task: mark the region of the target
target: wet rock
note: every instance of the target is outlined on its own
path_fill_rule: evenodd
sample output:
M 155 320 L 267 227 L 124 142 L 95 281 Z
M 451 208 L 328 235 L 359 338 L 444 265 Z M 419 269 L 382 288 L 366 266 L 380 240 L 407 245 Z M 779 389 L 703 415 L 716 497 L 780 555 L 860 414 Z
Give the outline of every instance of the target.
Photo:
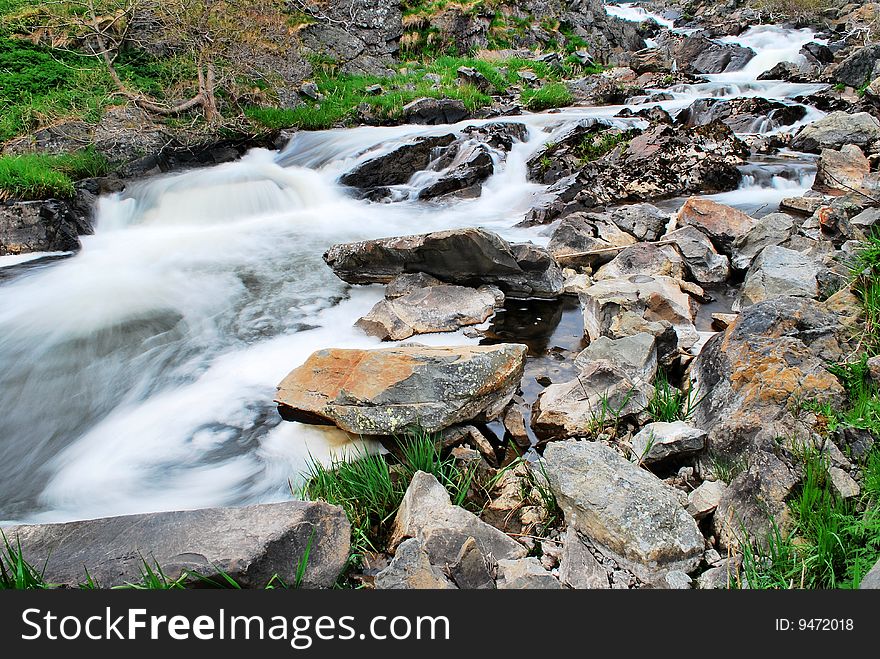
M 93 233 L 90 221 L 90 209 L 82 204 L 63 200 L 13 202 L 5 204 L 0 203 L 0 256 L 22 254 L 35 252 L 76 251 L 80 248 L 79 236 Z
M 735 477 L 723 494 L 713 517 L 713 529 L 721 549 L 737 550 L 747 538 L 765 545 L 773 525 L 782 530 L 786 529 L 790 519 L 790 512 L 785 501 L 792 493 L 799 479 L 790 467 L 772 453 L 760 449 L 749 456 L 750 465 L 748 470 Z
M 677 115 L 676 122 L 689 127 L 707 124 L 719 119 L 737 133 L 760 133 L 799 122 L 806 116 L 806 108 L 801 105 L 788 105 L 778 102 L 756 97 L 729 100 L 719 99 L 699 99 Z
M 308 547 L 309 552 L 302 583 L 304 588 L 331 588 L 347 563 L 350 540 L 350 526 L 343 509 L 321 502 L 291 501 L 238 508 L 217 508 L 124 516 L 66 523 L 9 527 L 3 530 L 12 543 L 20 542 L 24 555 L 42 569 L 47 582 L 75 588 L 88 579 L 85 570 L 102 589 L 140 581 L 145 559 L 153 570 L 157 564 L 170 579 L 176 579 L 185 572 L 195 572 L 222 583 L 224 573 L 246 588 L 263 588 L 275 574 L 291 585 L 297 581 L 296 570 Z
M 757 80 L 780 80 L 795 83 L 810 83 L 816 79 L 816 73 L 814 67 L 800 65 L 790 62 L 780 62 L 758 76 Z
M 547 249 L 560 265 L 581 266 L 597 266 L 612 260 L 617 252 L 612 248 L 623 247 L 635 244 L 635 238 L 617 227 L 618 226 L 601 215 L 589 213 L 574 213 L 563 218 L 551 237 Z
M 463 134 L 472 138 L 493 148 L 508 152 L 512 149 L 514 144 L 518 142 L 524 142 L 528 140 L 528 129 L 525 124 L 510 122 L 495 122 L 470 126 L 462 130 Z
M 606 361 L 625 372 L 634 383 L 652 383 L 657 371 L 658 361 L 655 335 L 645 332 L 641 332 L 629 336 L 613 339 L 603 336 L 594 339 L 575 359 L 575 365 L 579 370 L 584 370 L 590 367 L 593 362 Z
M 727 44 L 716 42 L 699 35 L 675 35 L 670 33 L 661 44 L 661 48 L 668 53 L 668 59 L 677 63 L 679 67 L 689 72 L 700 74 L 713 74 L 740 70 L 756 55 L 752 49 L 733 44 Z
M 739 581 L 740 568 L 742 562 L 741 557 L 737 555 L 729 559 L 725 559 L 718 565 L 707 570 L 696 579 L 696 587 L 703 590 L 722 589 L 733 589 L 738 587 Z
M 631 441 L 633 452 L 633 461 L 648 465 L 659 463 L 671 459 L 676 459 L 700 452 L 705 448 L 707 432 L 693 427 L 682 421 L 675 422 L 657 422 L 649 424 L 633 437 Z
M 649 384 L 635 384 L 623 370 L 606 361 L 597 361 L 590 364 L 580 372 L 577 378 L 567 383 L 552 384 L 542 391 L 534 405 L 531 423 L 535 434 L 542 439 L 554 439 L 590 435 L 602 429 L 603 424 L 610 421 L 612 417 L 623 419 L 639 415 L 645 408 L 653 391 Z
M 502 422 L 506 432 L 514 441 L 518 446 L 526 448 L 530 446 L 531 442 L 526 426 L 524 415 L 516 404 L 511 403 L 505 410 L 502 416 Z
M 282 418 L 309 423 L 334 424 L 346 431 L 363 435 L 394 435 L 416 425 L 431 433 L 470 419 L 494 419 L 510 401 L 523 374 L 526 346 L 517 344 L 500 344 L 493 346 L 429 347 L 408 346 L 371 350 L 326 349 L 313 353 L 305 363 L 290 373 L 279 386 L 276 400 Z
M 368 334 L 384 340 L 403 340 L 415 334 L 456 331 L 462 327 L 483 323 L 495 312 L 496 298 L 491 291 L 451 285 L 437 285 L 421 289 L 393 299 L 379 301 L 367 315 L 359 319 L 355 324 Z
M 776 297 L 793 296 L 798 297 L 815 298 L 819 297 L 819 287 L 818 278 L 821 272 L 821 266 L 814 258 L 793 250 L 778 246 L 769 246 L 764 249 L 755 260 L 747 273 L 740 295 L 734 305 L 734 310 L 738 311 L 750 305 Z
M 841 499 L 848 499 L 858 497 L 861 491 L 857 482 L 845 471 L 838 467 L 830 467 L 827 472 L 832 486 Z
M 625 317 L 622 312 L 631 312 L 648 322 L 667 321 L 673 326 L 678 337 L 679 347 L 686 349 L 694 345 L 698 339 L 693 323 L 695 316 L 695 306 L 690 296 L 682 291 L 678 281 L 670 278 L 633 275 L 625 278 L 601 280 L 579 295 L 584 315 L 585 334 L 592 340 L 602 336 L 617 338 L 628 335 L 621 327 Z
M 774 446 L 776 437 L 796 437 L 801 426 L 793 416 L 790 405 L 793 400 L 809 400 L 837 405 L 842 403 L 844 392 L 836 377 L 828 372 L 827 366 L 842 359 L 844 354 L 839 333 L 847 331 L 840 326 L 837 315 L 825 310 L 817 302 L 803 298 L 782 296 L 747 307 L 726 331 L 711 338 L 691 366 L 692 385 L 704 397 L 691 420 L 694 425 L 709 432 L 709 444 L 715 454 L 731 459 L 750 454 L 757 446 Z
M 697 566 L 703 553 L 705 541 L 692 517 L 686 513 L 675 490 L 647 472 L 630 463 L 611 449 L 599 443 L 569 440 L 549 444 L 544 454 L 545 466 L 551 487 L 564 513 L 568 525 L 595 544 L 598 549 L 634 571 L 641 578 L 657 572 L 672 570 L 691 571 Z
M 839 111 L 833 112 L 811 124 L 804 127 L 796 134 L 791 143 L 791 149 L 809 152 L 818 153 L 823 149 L 839 149 L 848 144 L 854 144 L 863 148 L 871 148 L 880 138 L 880 120 L 865 112 L 850 113 Z
M 595 280 L 619 278 L 635 275 L 663 276 L 681 280 L 685 278 L 685 261 L 674 245 L 657 245 L 650 243 L 638 243 L 624 249 L 608 263 L 599 268 L 594 275 Z
M 499 530 L 487 524 L 465 509 L 451 504 L 448 492 L 432 475 L 420 471 L 416 473 L 408 488 L 394 521 L 388 548 L 395 550 L 406 538 L 416 538 L 428 554 L 431 564 L 441 568 L 458 564 L 465 544 L 472 538 L 483 555 L 494 561 L 524 559 L 527 549 Z
M 704 518 L 713 513 L 717 508 L 727 488 L 726 484 L 721 481 L 706 481 L 688 494 L 688 503 L 687 510 L 695 519 L 699 520 Z
M 537 558 L 531 557 L 515 560 L 498 560 L 497 589 L 561 589 L 562 587 L 558 579 L 545 569 Z
M 823 149 L 819 161 L 813 189 L 823 192 L 830 192 L 835 191 L 839 194 L 862 189 L 871 169 L 870 163 L 859 147 L 853 144 L 843 145 L 840 150 L 828 149 Z
M 683 257 L 687 270 L 687 276 L 692 280 L 704 285 L 722 283 L 729 279 L 731 271 L 729 258 L 725 255 L 719 254 L 706 234 L 693 226 L 687 226 L 669 233 L 662 238 L 664 242 L 674 243 Z
M 419 190 L 418 198 L 423 200 L 436 198 L 448 194 L 465 192 L 467 196 L 479 196 L 483 182 L 491 176 L 495 170 L 493 158 L 488 147 L 482 144 L 462 145 L 449 164 L 450 171 L 431 184 Z
M 411 102 L 402 108 L 402 115 L 405 123 L 430 125 L 455 124 L 469 117 L 469 113 L 463 102 L 457 99 L 445 99 L 421 98 Z
M 747 270 L 761 251 L 768 247 L 782 245 L 791 237 L 795 230 L 795 223 L 792 217 L 783 213 L 772 213 L 755 220 L 752 229 L 747 233 L 738 237 L 734 241 L 731 251 L 732 255 L 731 264 L 736 270 Z
M 678 225 L 695 227 L 708 235 L 719 252 L 729 256 L 732 254 L 734 245 L 738 240 L 742 240 L 755 228 L 756 220 L 739 210 L 701 197 L 690 197 L 680 210 L 678 216 Z
M 427 553 L 422 549 L 417 539 L 411 538 L 400 544 L 390 565 L 376 575 L 375 586 L 377 590 L 398 589 L 456 589 L 455 585 L 451 583 L 440 569 L 432 566 Z
M 574 528 L 570 526 L 566 532 L 563 542 L 563 551 L 559 571 L 559 579 L 562 584 L 574 589 L 610 589 L 609 574 L 585 544 Z
M 450 576 L 459 589 L 495 589 L 495 583 L 487 560 L 480 550 L 474 538 L 468 538 L 462 546 L 457 560 L 449 569 Z
M 833 75 L 834 81 L 857 89 L 862 87 L 880 74 L 880 45 L 873 44 L 857 50 L 841 62 L 835 69 Z
M 435 156 L 435 150 L 453 144 L 456 139 L 453 134 L 439 136 L 417 137 L 410 143 L 397 147 L 387 154 L 368 160 L 342 176 L 339 181 L 345 185 L 368 191 L 407 183 L 416 172 L 426 170 Z
M 446 282 L 463 285 L 495 284 L 511 297 L 554 297 L 561 292 L 563 278 L 560 268 L 547 251 L 529 244 L 511 245 L 492 232 L 473 228 L 334 245 L 324 254 L 324 259 L 338 277 L 351 284 L 388 283 L 398 275 L 408 272 L 422 272 L 436 277 Z

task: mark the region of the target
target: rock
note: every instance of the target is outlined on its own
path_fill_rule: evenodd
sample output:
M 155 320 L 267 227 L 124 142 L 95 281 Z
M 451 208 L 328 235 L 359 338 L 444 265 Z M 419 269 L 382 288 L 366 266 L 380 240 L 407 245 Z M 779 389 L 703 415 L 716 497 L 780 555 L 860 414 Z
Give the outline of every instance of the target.
M 736 238 L 731 249 L 731 265 L 738 270 L 747 270 L 761 251 L 767 247 L 781 245 L 791 237 L 795 230 L 794 218 L 784 213 L 771 213 L 755 220 L 752 229 L 747 233 Z
M 738 587 L 741 562 L 741 557 L 737 555 L 729 559 L 725 559 L 717 566 L 710 568 L 698 577 L 696 581 L 696 587 L 703 590 L 722 589 L 733 589 Z
M 803 120 L 806 115 L 806 108 L 801 105 L 790 105 L 757 97 L 750 97 L 727 100 L 706 98 L 697 100 L 677 115 L 676 122 L 691 127 L 707 124 L 717 120 L 722 121 L 736 133 L 762 133 L 785 126 L 791 125 Z
M 326 349 L 313 353 L 305 363 L 290 373 L 279 386 L 276 398 L 281 416 L 287 420 L 336 425 L 349 432 L 364 435 L 392 435 L 417 426 L 431 433 L 464 421 L 495 418 L 509 402 L 518 387 L 523 373 L 526 347 L 519 344 L 500 344 L 493 346 L 429 347 L 405 346 L 372 350 Z
M 687 270 L 687 274 L 690 279 L 704 285 L 722 283 L 728 280 L 730 276 L 730 259 L 725 255 L 718 254 L 710 239 L 700 230 L 692 226 L 687 226 L 669 233 L 663 237 L 663 241 L 674 243 L 683 257 Z
M 609 575 L 585 544 L 573 527 L 569 527 L 564 537 L 563 544 L 563 552 L 559 569 L 559 579 L 562 584 L 574 589 L 610 589 Z
M 686 573 L 679 570 L 674 570 L 668 572 L 663 575 L 663 579 L 660 583 L 660 587 L 675 590 L 682 590 L 691 589 L 693 583 L 691 579 Z
M 662 462 L 671 459 L 676 459 L 702 451 L 705 447 L 707 434 L 705 431 L 695 428 L 682 421 L 674 422 L 657 422 L 649 424 L 633 437 L 631 441 L 633 452 L 633 461 L 648 465 Z
M 866 209 L 849 220 L 850 225 L 862 232 L 866 236 L 870 234 L 880 222 L 880 208 L 874 208 Z
M 0 203 L 0 256 L 23 254 L 35 252 L 76 251 L 80 248 L 79 236 L 93 233 L 89 218 L 89 209 L 77 208 L 78 204 L 62 200 L 14 202 L 4 204 Z
M 525 124 L 509 122 L 495 122 L 469 126 L 462 130 L 462 134 L 498 150 L 509 152 L 517 142 L 524 142 L 528 140 L 528 128 Z
M 418 191 L 418 198 L 423 200 L 430 199 L 453 193 L 465 192 L 470 196 L 478 196 L 481 191 L 482 183 L 494 173 L 495 167 L 491 152 L 485 144 L 472 144 L 462 146 L 449 164 L 450 172 Z
M 545 570 L 538 559 L 533 557 L 514 560 L 498 560 L 497 589 L 561 589 L 561 585 L 555 577 Z
M 815 79 L 815 73 L 812 67 L 795 64 L 791 62 L 779 62 L 770 69 L 760 74 L 756 80 L 779 80 L 796 83 L 809 83 Z
M 811 298 L 817 298 L 819 294 L 818 278 L 822 267 L 811 257 L 799 252 L 778 246 L 769 246 L 764 249 L 755 260 L 747 273 L 740 295 L 734 305 L 734 310 L 738 311 L 750 305 L 776 297 L 791 296 Z
M 464 326 L 480 324 L 494 314 L 496 302 L 495 297 L 491 291 L 451 285 L 437 285 L 421 289 L 393 299 L 379 301 L 367 315 L 358 320 L 355 324 L 369 334 L 384 340 L 403 340 L 415 334 L 455 331 Z
M 638 243 L 622 250 L 608 263 L 600 267 L 593 277 L 597 280 L 619 278 L 634 275 L 662 276 L 680 280 L 685 278 L 685 261 L 674 245 L 657 245 L 650 243 Z
M 575 213 L 564 217 L 551 236 L 547 249 L 557 262 L 565 266 L 596 266 L 611 261 L 617 252 L 613 248 L 629 246 L 636 243 L 635 238 L 621 230 L 613 223 L 596 214 L 586 213 Z
M 853 144 L 846 144 L 840 150 L 828 149 L 823 149 L 819 161 L 813 189 L 824 192 L 835 191 L 839 194 L 861 189 L 871 170 L 870 163 L 859 147 Z
M 427 553 L 422 549 L 417 539 L 411 538 L 400 544 L 390 565 L 376 575 L 375 586 L 377 590 L 396 589 L 456 589 L 455 585 L 451 583 L 440 569 L 432 566 Z
M 755 450 L 755 446 L 774 446 L 776 437 L 794 436 L 801 426 L 791 413 L 790 405 L 793 400 L 808 400 L 840 406 L 844 398 L 844 391 L 837 379 L 827 371 L 827 366 L 845 358 L 839 332 L 846 332 L 839 326 L 836 314 L 826 311 L 814 301 L 795 297 L 776 298 L 747 307 L 726 331 L 711 338 L 691 366 L 692 385 L 704 398 L 696 408 L 691 423 L 709 432 L 708 442 L 714 453 L 734 460 Z
M 468 538 L 462 546 L 457 561 L 449 568 L 450 576 L 459 589 L 495 589 L 495 583 L 485 556 L 481 552 L 474 538 Z
M 650 384 L 655 378 L 658 366 L 656 339 L 651 333 L 641 332 L 629 336 L 613 339 L 603 336 L 597 338 L 575 358 L 575 366 L 582 371 L 587 369 L 595 362 L 606 361 L 625 372 L 632 382 Z
M 526 548 L 495 528 L 487 524 L 465 509 L 452 505 L 447 491 L 432 475 L 419 471 L 415 475 L 407 490 L 394 521 L 388 548 L 394 550 L 407 538 L 416 538 L 427 553 L 432 565 L 442 568 L 459 564 L 459 558 L 466 543 L 472 538 L 483 555 L 494 561 L 523 559 L 527 552 Z
M 517 446 L 527 448 L 532 444 L 527 430 L 524 416 L 516 404 L 512 403 L 504 411 L 502 417 L 502 423 L 507 434 L 513 439 Z
M 735 322 L 739 314 L 731 313 L 732 314 L 725 313 L 714 313 L 711 315 L 713 323 L 712 324 L 713 328 L 721 331 L 725 330 Z
M 398 147 L 387 154 L 368 160 L 342 176 L 339 181 L 345 185 L 368 191 L 407 183 L 416 172 L 426 170 L 434 157 L 435 149 L 452 145 L 457 138 L 452 134 L 438 136 L 418 137 L 411 142 Z
M 324 259 L 338 277 L 351 284 L 385 283 L 406 272 L 422 272 L 439 278 L 448 283 L 479 286 L 483 284 L 495 284 L 511 297 L 554 297 L 561 292 L 563 280 L 561 269 L 546 250 L 529 244 L 511 245 L 495 234 L 482 229 L 469 228 L 335 245 L 324 254 Z
M 678 216 L 678 224 L 683 227 L 690 226 L 698 229 L 710 237 L 711 241 L 719 252 L 730 256 L 736 241 L 744 239 L 755 227 L 757 220 L 734 208 L 717 203 L 708 199 L 697 197 L 690 197 L 680 210 Z
M 713 530 L 721 549 L 738 550 L 746 539 L 766 546 L 768 536 L 774 525 L 781 530 L 785 530 L 790 519 L 790 513 L 786 501 L 793 491 L 798 479 L 792 469 L 772 453 L 760 450 L 749 455 L 750 465 L 748 470 L 735 477 L 723 494 L 713 517 Z
M 402 108 L 402 113 L 405 123 L 414 124 L 438 125 L 445 124 L 455 124 L 469 117 L 469 113 L 463 102 L 457 99 L 445 99 L 421 98 L 411 102 Z
M 595 434 L 614 419 L 624 419 L 638 415 L 644 410 L 653 391 L 650 385 L 643 384 L 639 385 L 631 381 L 624 370 L 604 361 L 590 363 L 573 381 L 561 384 L 552 384 L 543 390 L 534 405 L 531 422 L 535 434 L 541 439 L 554 439 Z
M 693 323 L 695 315 L 694 304 L 689 295 L 682 291 L 677 281 L 669 278 L 633 275 L 625 278 L 604 280 L 596 283 L 579 296 L 584 315 L 585 332 L 592 341 L 601 336 L 617 338 L 644 330 L 632 327 L 633 331 L 624 331 L 622 323 L 627 319 L 620 313 L 627 310 L 648 322 L 667 321 L 674 327 L 681 349 L 691 348 L 698 339 Z
M 595 544 L 599 550 L 631 569 L 641 578 L 657 572 L 673 570 L 692 571 L 699 563 L 706 543 L 695 522 L 682 506 L 677 492 L 651 474 L 630 463 L 611 449 L 599 443 L 570 440 L 549 444 L 544 455 L 545 467 L 551 487 L 564 513 L 567 524 Z
M 688 72 L 699 74 L 713 74 L 740 70 L 756 55 L 754 50 L 737 45 L 720 43 L 699 35 L 676 35 L 669 32 L 665 40 L 660 47 L 669 54 L 668 58 L 677 63 L 679 67 Z
M 176 579 L 185 572 L 195 572 L 221 583 L 226 573 L 244 588 L 263 588 L 276 574 L 288 584 L 295 584 L 298 565 L 309 547 L 302 586 L 308 588 L 332 588 L 347 562 L 350 540 L 350 526 L 343 509 L 321 502 L 291 501 L 238 508 L 218 508 L 124 516 L 66 523 L 9 527 L 4 529 L 5 536 L 14 544 L 20 542 L 22 551 L 34 565 L 45 566 L 44 576 L 47 582 L 74 588 L 87 581 L 86 571 L 102 589 L 141 581 L 145 560 L 154 571 L 157 564 L 169 579 Z
M 384 297 L 388 300 L 393 300 L 432 286 L 440 286 L 445 284 L 438 279 L 424 273 L 405 273 L 396 277 L 387 284 Z
M 799 53 L 806 57 L 814 59 L 821 64 L 829 64 L 834 62 L 834 54 L 828 46 L 815 42 L 811 42 L 804 45 Z
M 861 491 L 857 482 L 845 471 L 837 467 L 830 467 L 827 471 L 832 486 L 839 496 L 843 499 L 858 497 Z
M 494 85 L 481 73 L 472 67 L 462 66 L 457 69 L 457 77 L 462 83 L 471 85 L 480 91 L 486 93 L 492 93 L 496 91 Z
M 823 149 L 838 149 L 848 144 L 854 144 L 860 147 L 868 148 L 880 139 L 880 121 L 867 112 L 848 113 L 840 111 L 836 111 L 804 127 L 796 134 L 791 143 L 791 149 L 808 152 L 818 153 Z
M 639 241 L 656 241 L 664 231 L 669 221 L 669 214 L 648 203 L 639 203 L 619 207 L 611 211 L 609 219 L 622 230 L 633 236 Z
M 722 481 L 706 481 L 688 494 L 688 503 L 687 510 L 695 519 L 699 520 L 704 518 L 713 513 L 717 508 L 726 491 L 727 487 Z
M 880 589 L 880 560 L 874 566 L 861 580 L 859 588 L 862 589 Z
M 835 82 L 859 89 L 872 80 L 880 73 L 880 45 L 872 44 L 859 49 L 854 52 L 840 63 L 835 69 L 832 75 Z
M 815 213 L 825 202 L 825 197 L 812 191 L 801 197 L 791 197 L 783 199 L 780 203 L 780 210 L 785 211 L 792 211 L 798 214 L 810 216 Z

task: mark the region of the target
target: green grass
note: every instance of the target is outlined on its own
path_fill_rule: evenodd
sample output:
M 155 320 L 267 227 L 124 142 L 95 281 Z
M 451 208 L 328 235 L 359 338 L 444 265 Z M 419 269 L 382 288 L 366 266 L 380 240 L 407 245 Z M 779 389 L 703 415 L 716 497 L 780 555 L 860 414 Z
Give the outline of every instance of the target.
M 706 395 L 700 396 L 699 392 L 690 387 L 685 392 L 671 385 L 665 372 L 660 370 L 654 383 L 654 393 L 648 404 L 647 411 L 653 422 L 689 421 Z
M 612 130 L 606 130 L 598 135 L 586 137 L 582 143 L 576 146 L 573 150 L 574 153 L 584 164 L 598 160 L 614 150 L 617 146 L 628 143 L 639 132 L 634 130 L 617 132 Z
M 91 147 L 81 151 L 59 155 L 26 154 L 15 156 L 0 156 L 0 200 L 7 198 L 26 200 L 53 197 L 71 197 L 74 193 L 74 180 L 103 175 L 109 170 L 109 164 L 106 158 Z
M 17 538 L 13 544 L 0 529 L 0 539 L 2 539 L 2 547 L 0 547 L 0 590 L 36 590 L 52 588 L 44 579 L 45 563 L 41 569 L 36 567 L 27 561 L 23 554 L 20 542 Z
M 559 108 L 569 106 L 574 102 L 574 98 L 568 88 L 562 82 L 553 82 L 536 89 L 524 89 L 521 95 L 521 99 L 524 105 L 530 110 L 535 112 L 554 108 Z

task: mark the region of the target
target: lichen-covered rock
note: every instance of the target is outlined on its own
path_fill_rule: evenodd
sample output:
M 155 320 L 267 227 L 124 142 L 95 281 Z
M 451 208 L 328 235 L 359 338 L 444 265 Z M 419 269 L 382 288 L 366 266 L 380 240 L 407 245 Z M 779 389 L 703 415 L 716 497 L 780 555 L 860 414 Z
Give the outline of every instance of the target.
M 808 152 L 818 153 L 823 149 L 838 149 L 847 144 L 852 144 L 862 147 L 869 147 L 880 140 L 880 120 L 866 112 L 849 113 L 841 111 L 836 111 L 804 127 L 796 134 L 791 143 L 792 149 Z
M 821 265 L 811 256 L 779 246 L 767 246 L 757 257 L 748 271 L 739 297 L 734 305 L 735 312 L 756 303 L 776 297 L 791 296 L 810 298 L 817 298 L 820 292 L 818 279 L 823 269 Z
M 756 220 L 739 210 L 701 197 L 691 197 L 680 210 L 678 216 L 678 224 L 683 227 L 688 226 L 695 227 L 709 236 L 717 250 L 722 253 L 730 256 L 735 242 L 742 239 L 752 231 L 756 224 Z
M 612 260 L 616 254 L 611 248 L 634 245 L 636 241 L 634 237 L 624 231 L 603 215 L 579 212 L 566 216 L 553 233 L 547 247 L 551 255 L 563 266 L 584 266 L 597 267 Z
M 276 398 L 281 416 L 286 419 L 309 423 L 334 424 L 346 431 L 364 435 L 394 435 L 416 425 L 431 433 L 468 420 L 496 418 L 510 401 L 518 386 L 523 373 L 526 347 L 519 344 L 501 344 L 493 346 L 430 347 L 414 346 L 369 350 L 345 349 L 325 349 L 312 354 L 306 362 L 288 375 L 279 386 Z
M 575 366 L 581 370 L 587 369 L 593 363 L 599 361 L 606 361 L 623 370 L 634 383 L 651 383 L 654 379 L 658 368 L 657 346 L 657 340 L 655 336 L 646 332 L 642 332 L 616 339 L 611 339 L 607 337 L 599 337 L 593 340 L 575 359 Z
M 545 468 L 552 489 L 565 515 L 567 524 L 595 544 L 597 548 L 632 570 L 641 578 L 672 570 L 692 571 L 699 563 L 706 543 L 693 518 L 685 511 L 677 491 L 646 471 L 632 464 L 611 449 L 597 442 L 568 440 L 549 444 L 544 454 Z
M 595 280 L 618 278 L 636 274 L 640 275 L 663 276 L 681 280 L 685 278 L 685 265 L 684 258 L 674 245 L 657 245 L 650 243 L 638 243 L 622 250 L 609 262 L 597 270 L 594 275 Z

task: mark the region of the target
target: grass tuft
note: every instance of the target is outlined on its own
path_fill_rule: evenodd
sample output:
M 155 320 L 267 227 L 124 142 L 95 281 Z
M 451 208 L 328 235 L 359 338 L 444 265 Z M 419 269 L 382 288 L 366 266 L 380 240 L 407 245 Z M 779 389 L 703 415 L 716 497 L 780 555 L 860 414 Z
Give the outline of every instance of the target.
M 690 386 L 685 392 L 675 387 L 670 383 L 667 375 L 662 370 L 658 373 L 654 386 L 654 394 L 648 404 L 647 411 L 653 422 L 663 422 L 686 421 L 692 418 L 697 408 L 705 398 L 705 394 L 701 397 L 698 391 Z
M 40 569 L 28 562 L 24 556 L 19 539 L 12 543 L 6 536 L 4 532 L 0 529 L 0 536 L 4 545 L 0 548 L 0 590 L 30 590 L 47 589 L 53 587 L 44 580 L 46 564 Z
M 74 180 L 103 175 L 109 170 L 109 164 L 106 158 L 91 147 L 81 151 L 58 155 L 28 154 L 0 157 L 0 201 L 7 199 L 32 200 L 53 197 L 70 198 L 74 193 Z

